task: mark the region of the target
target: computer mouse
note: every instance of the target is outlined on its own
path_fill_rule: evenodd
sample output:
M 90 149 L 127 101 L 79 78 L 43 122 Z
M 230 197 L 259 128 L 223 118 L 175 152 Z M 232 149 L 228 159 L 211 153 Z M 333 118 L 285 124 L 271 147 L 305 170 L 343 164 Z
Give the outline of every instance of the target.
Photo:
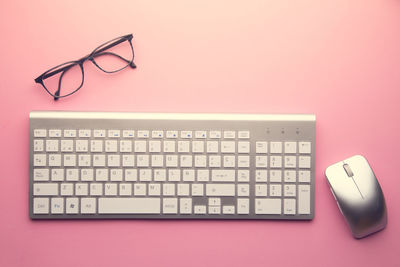
M 330 186 L 331 191 L 337 202 L 339 208 L 350 228 L 355 238 L 362 238 L 385 228 L 387 224 L 387 212 L 384 195 L 376 177 L 366 158 L 360 155 L 359 154 L 329 166 L 325 171 L 325 175 Z

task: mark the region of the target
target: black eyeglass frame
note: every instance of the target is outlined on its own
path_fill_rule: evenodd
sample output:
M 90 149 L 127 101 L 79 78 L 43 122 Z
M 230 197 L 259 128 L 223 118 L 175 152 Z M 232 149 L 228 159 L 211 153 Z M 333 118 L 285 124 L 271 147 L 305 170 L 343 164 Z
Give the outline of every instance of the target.
M 92 62 L 95 66 L 104 72 L 109 73 L 114 73 L 122 70 L 129 66 L 132 68 L 137 68 L 133 61 L 134 59 L 134 52 L 132 42 L 133 37 L 132 33 L 127 35 L 121 36 L 104 43 L 96 48 L 88 55 L 78 60 L 66 62 L 56 66 L 48 70 L 35 79 L 35 82 L 41 84 L 48 93 L 56 100 L 60 98 L 66 97 L 71 95 L 78 91 L 83 85 L 84 81 L 84 70 L 83 66 L 84 62 L 88 60 Z M 79 64 L 82 74 L 82 81 L 78 88 L 71 92 L 65 95 L 60 95 L 60 88 L 63 75 L 71 68 Z M 117 70 L 111 71 L 104 70 L 103 68 L 96 63 L 95 58 L 102 55 L 105 55 L 108 54 L 118 57 L 127 63 L 127 65 Z M 130 46 L 132 50 L 132 60 L 125 59 L 117 54 L 110 52 L 105 51 L 125 41 L 129 41 Z M 44 84 L 43 80 L 59 73 L 63 72 L 59 78 L 58 87 L 57 91 L 53 94 Z

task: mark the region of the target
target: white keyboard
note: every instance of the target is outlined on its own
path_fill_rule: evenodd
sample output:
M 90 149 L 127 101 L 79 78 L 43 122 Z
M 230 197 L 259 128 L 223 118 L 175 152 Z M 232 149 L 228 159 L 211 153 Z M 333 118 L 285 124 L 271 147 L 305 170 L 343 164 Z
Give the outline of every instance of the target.
M 31 219 L 104 219 L 109 218 L 204 219 L 312 219 L 314 215 L 314 203 L 315 115 L 214 114 L 178 114 L 34 111 L 30 113 L 30 126 L 29 211 Z

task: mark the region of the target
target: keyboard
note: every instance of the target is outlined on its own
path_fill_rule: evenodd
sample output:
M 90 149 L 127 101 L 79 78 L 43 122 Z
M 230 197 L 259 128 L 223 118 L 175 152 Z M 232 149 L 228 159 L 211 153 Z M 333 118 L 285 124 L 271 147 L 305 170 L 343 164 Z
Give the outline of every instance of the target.
M 280 115 L 248 114 L 131 113 L 97 112 L 31 111 L 30 115 L 29 190 L 29 213 L 31 219 L 120 219 L 124 218 L 141 219 L 272 219 L 309 220 L 314 217 L 315 155 L 315 116 L 311 114 Z

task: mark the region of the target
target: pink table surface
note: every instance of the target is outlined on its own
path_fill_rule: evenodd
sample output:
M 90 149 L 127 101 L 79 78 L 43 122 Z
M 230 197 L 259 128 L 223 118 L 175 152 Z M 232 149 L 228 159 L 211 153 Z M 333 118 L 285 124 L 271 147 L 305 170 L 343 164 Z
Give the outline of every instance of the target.
M 399 140 L 400 52 L 400 4 L 399 0 L 275 1 L 60 1 L 14 1 L 0 1 L 0 148 L 0 266 L 400 266 L 400 209 Z M 158 221 L 136 220 L 62 221 L 31 221 L 28 216 L 28 115 L 30 110 L 70 110 L 160 112 L 304 113 L 315 113 L 317 117 L 315 219 L 309 222 L 257 221 Z M 327 166 L 354 154 L 362 154 L 368 158 L 380 182 L 386 197 L 389 223 L 385 230 L 362 240 L 352 238 L 325 181 L 324 170 Z M 135 62 L 139 68 L 126 70 L 114 75 L 106 75 L 89 63 L 85 65 L 86 83 L 76 95 L 55 103 L 33 79 L 51 67 L 87 54 L 102 42 L 127 33 L 134 33 Z

